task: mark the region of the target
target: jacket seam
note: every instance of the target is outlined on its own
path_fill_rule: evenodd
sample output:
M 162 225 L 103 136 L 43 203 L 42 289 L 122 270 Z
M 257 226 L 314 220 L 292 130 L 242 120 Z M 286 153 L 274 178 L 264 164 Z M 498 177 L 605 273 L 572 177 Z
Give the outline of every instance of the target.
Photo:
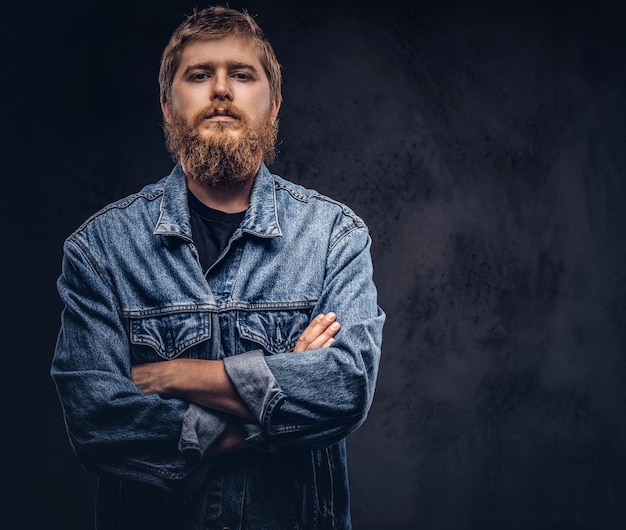
M 353 225 L 355 226 L 347 227 L 338 234 L 330 240 L 329 245 L 327 256 L 329 256 L 339 242 L 352 232 L 360 230 L 364 230 L 365 234 L 369 234 L 367 228 L 363 226 Z
M 309 300 L 298 302 L 265 302 L 253 303 L 229 302 L 220 306 L 211 303 L 199 304 L 190 304 L 174 305 L 161 308 L 141 309 L 126 309 L 122 311 L 122 315 L 126 318 L 135 318 L 154 317 L 191 312 L 200 312 L 223 313 L 234 311 L 251 312 L 263 310 L 268 311 L 299 310 L 306 310 L 314 308 L 318 300 Z
M 343 418 L 341 421 L 337 420 L 329 420 L 297 425 L 295 424 L 285 424 L 275 427 L 266 426 L 268 434 L 276 436 L 278 435 L 285 434 L 298 433 L 313 429 L 317 430 L 321 427 L 333 426 L 350 428 L 351 425 L 361 422 L 367 415 L 366 413 L 361 413 Z
M 73 246 L 78 251 L 85 261 L 96 275 L 102 281 L 112 290 L 112 284 L 108 277 L 97 263 L 97 261 L 86 245 L 81 242 L 76 238 L 67 239 L 67 244 Z

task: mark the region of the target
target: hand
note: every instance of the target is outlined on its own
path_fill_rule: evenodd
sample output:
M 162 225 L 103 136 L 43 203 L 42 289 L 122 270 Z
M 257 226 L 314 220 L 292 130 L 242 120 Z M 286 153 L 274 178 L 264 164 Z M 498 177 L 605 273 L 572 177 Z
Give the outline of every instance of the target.
M 317 348 L 328 348 L 334 341 L 334 337 L 339 331 L 341 327 L 340 323 L 336 321 L 336 314 L 332 312 L 325 314 L 321 314 L 315 317 L 299 338 L 293 351 L 300 352 Z
M 211 446 L 207 452 L 210 455 L 217 455 L 249 448 L 250 446 L 245 440 L 246 436 L 245 433 L 240 425 L 236 423 L 228 423 L 223 433 Z

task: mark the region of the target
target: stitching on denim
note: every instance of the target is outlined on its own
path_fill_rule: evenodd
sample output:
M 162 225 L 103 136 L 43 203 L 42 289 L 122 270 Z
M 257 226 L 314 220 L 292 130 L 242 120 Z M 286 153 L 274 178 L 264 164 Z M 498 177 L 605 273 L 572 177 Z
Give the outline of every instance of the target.
M 213 304 L 201 303 L 203 304 L 182 304 L 148 309 L 134 308 L 127 308 L 122 311 L 124 318 L 136 318 L 156 316 L 163 316 L 172 314 L 189 312 L 226 313 L 232 311 L 242 311 L 246 312 L 263 311 L 305 310 L 316 307 L 317 299 L 313 300 L 308 300 L 289 302 L 266 302 L 248 303 L 232 301 L 220 306 Z

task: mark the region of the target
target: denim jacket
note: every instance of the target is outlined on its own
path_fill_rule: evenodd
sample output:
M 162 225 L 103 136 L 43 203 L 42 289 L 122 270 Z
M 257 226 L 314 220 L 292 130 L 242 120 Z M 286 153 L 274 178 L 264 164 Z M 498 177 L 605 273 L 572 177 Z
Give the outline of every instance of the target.
M 246 217 L 215 264 L 203 275 L 191 234 L 185 177 L 179 164 L 167 178 L 97 212 L 66 240 L 58 289 L 65 307 L 51 371 L 63 408 L 69 439 L 82 464 L 94 473 L 143 482 L 171 492 L 183 485 L 193 498 L 185 516 L 188 529 L 212 528 L 217 520 L 223 528 L 350 528 L 349 504 L 345 437 L 364 422 L 373 397 L 379 361 L 384 313 L 379 309 L 372 274 L 369 233 L 363 221 L 344 205 L 273 175 L 263 165 L 255 178 Z M 223 457 L 202 457 L 224 429 L 227 418 L 222 414 L 178 399 L 142 393 L 130 378 L 131 365 L 178 358 L 222 359 L 231 380 L 256 421 L 245 424 L 251 449 Z M 295 342 L 316 314 L 335 311 L 342 326 L 331 347 L 294 353 Z

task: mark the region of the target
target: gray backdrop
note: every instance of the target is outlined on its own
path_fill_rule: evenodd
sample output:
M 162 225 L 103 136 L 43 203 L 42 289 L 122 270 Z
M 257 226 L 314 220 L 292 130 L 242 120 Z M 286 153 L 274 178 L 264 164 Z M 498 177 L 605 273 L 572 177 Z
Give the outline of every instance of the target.
M 368 422 L 349 439 L 355 530 L 626 529 L 626 390 L 626 207 L 626 77 L 624 24 L 615 2 L 562 3 L 376 2 L 249 1 L 229 3 L 257 14 L 283 65 L 285 81 L 278 160 L 271 170 L 349 204 L 370 225 L 380 304 L 388 314 L 378 389 Z M 55 288 L 63 239 L 96 209 L 169 173 L 172 164 L 163 145 L 156 77 L 161 52 L 174 28 L 197 4 L 186 1 L 105 2 L 99 5 L 42 1 L 3 8 L 4 183 L 4 335 L 7 339 L 2 371 L 4 483 L 2 528 L 91 528 L 94 480 L 79 465 L 67 443 L 59 405 L 48 372 L 61 310 Z

